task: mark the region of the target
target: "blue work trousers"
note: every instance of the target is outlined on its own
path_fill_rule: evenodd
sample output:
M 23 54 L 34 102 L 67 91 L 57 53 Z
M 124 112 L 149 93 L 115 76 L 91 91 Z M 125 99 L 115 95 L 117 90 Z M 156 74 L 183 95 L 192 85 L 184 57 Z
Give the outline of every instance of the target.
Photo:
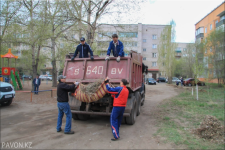
M 69 104 L 68 102 L 59 102 L 57 103 L 58 109 L 58 115 L 57 128 L 56 128 L 58 132 L 61 128 L 62 123 L 62 119 L 64 115 L 65 112 L 66 118 L 66 123 L 65 127 L 64 132 L 70 132 L 71 130 L 71 125 L 72 115 Z
M 125 109 L 125 107 L 113 107 L 112 112 L 110 118 L 110 120 L 112 131 L 114 138 L 118 139 L 120 137 L 119 134 L 119 129 L 123 118 L 123 114 Z

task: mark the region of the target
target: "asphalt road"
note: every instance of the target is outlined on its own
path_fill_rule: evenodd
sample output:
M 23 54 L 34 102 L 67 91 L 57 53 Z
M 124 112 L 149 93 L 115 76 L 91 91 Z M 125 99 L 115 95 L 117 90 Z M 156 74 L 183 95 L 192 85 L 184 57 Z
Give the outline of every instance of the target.
M 177 93 L 173 87 L 165 84 L 158 84 L 156 85 L 146 85 L 146 98 L 144 106 L 142 106 L 141 114 L 136 119 L 136 123 L 133 125 L 128 125 L 122 124 L 120 130 L 120 140 L 116 141 L 111 141 L 112 135 L 108 116 L 93 116 L 87 121 L 72 121 L 72 129 L 76 133 L 73 135 L 66 135 L 62 132 L 58 133 L 56 132 L 57 114 L 57 107 L 56 103 L 41 104 L 28 102 L 30 97 L 27 97 L 28 100 L 24 101 L 15 100 L 9 107 L 0 107 L 1 115 L 1 148 L 5 149 L 6 144 L 11 142 L 23 144 L 30 141 L 32 149 L 168 149 L 173 148 L 172 144 L 160 142 L 164 139 L 161 137 L 154 137 L 153 135 L 157 130 L 156 121 L 157 117 L 157 105 L 165 99 L 175 96 Z M 65 118 L 64 116 L 63 121 L 62 129 L 64 129 L 65 123 Z

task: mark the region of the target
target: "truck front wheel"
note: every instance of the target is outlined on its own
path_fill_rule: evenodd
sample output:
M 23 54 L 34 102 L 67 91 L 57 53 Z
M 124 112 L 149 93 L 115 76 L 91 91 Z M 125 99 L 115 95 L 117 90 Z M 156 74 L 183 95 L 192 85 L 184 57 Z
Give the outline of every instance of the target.
M 83 121 L 85 121 L 89 119 L 90 117 L 90 115 L 81 114 L 77 114 L 78 118 Z
M 135 123 L 137 111 L 136 113 L 137 109 L 136 108 L 136 99 L 133 106 L 133 107 L 131 111 L 131 113 L 129 117 L 126 117 L 126 123 L 129 125 L 133 125 Z M 134 99 L 135 99 L 135 98 L 134 97 Z
M 76 114 L 72 114 L 72 118 L 75 120 L 79 120 L 78 115 Z

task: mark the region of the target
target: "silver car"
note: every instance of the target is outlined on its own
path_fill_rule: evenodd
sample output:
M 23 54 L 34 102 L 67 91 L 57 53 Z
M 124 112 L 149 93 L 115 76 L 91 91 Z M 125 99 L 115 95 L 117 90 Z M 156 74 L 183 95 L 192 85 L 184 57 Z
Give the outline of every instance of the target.
M 172 77 L 172 82 L 179 82 L 180 84 L 181 80 L 180 79 L 176 77 Z

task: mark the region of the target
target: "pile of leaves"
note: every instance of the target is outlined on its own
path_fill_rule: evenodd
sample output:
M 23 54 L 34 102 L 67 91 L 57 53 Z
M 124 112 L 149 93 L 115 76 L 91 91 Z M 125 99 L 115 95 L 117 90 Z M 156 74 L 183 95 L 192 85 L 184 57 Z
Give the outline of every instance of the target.
M 209 140 L 212 142 L 214 142 L 220 144 L 224 144 L 225 140 L 224 139 L 225 132 L 224 131 L 224 125 L 223 127 L 221 123 L 216 117 L 207 115 L 201 123 L 199 128 L 194 130 L 193 132 L 199 136 L 199 137 L 204 139 Z
M 103 82 L 104 81 L 100 79 L 92 83 L 90 83 L 86 85 L 82 84 L 79 85 L 81 91 L 85 93 L 86 94 L 91 95 L 96 93 L 99 87 Z

